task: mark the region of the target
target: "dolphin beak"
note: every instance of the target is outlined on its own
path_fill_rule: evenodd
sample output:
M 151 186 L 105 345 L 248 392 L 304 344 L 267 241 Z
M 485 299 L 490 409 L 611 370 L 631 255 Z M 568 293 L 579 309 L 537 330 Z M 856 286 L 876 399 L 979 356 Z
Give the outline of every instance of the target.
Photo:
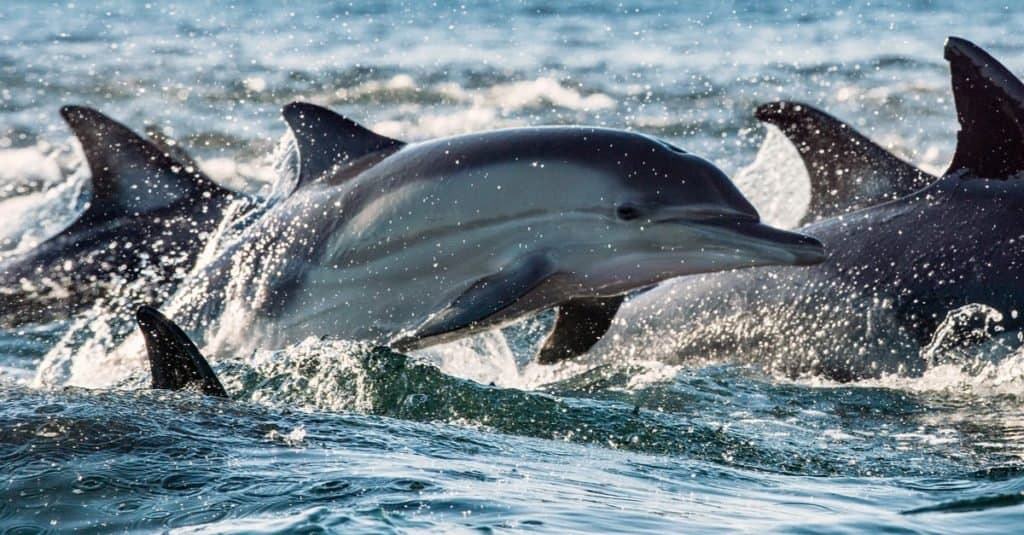
M 703 221 L 700 225 L 728 229 L 733 236 L 731 245 L 738 249 L 742 249 L 758 259 L 767 263 L 794 265 L 812 265 L 820 263 L 828 257 L 822 243 L 811 236 L 779 229 L 755 221 L 745 220 L 723 220 L 721 221 Z

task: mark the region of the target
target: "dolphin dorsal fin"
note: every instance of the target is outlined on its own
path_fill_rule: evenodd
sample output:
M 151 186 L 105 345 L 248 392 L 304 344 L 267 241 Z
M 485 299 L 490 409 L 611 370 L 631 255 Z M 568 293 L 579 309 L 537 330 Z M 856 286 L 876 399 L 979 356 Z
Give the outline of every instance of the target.
M 154 145 L 166 155 L 179 162 L 196 170 L 200 169 L 198 162 L 185 150 L 181 143 L 170 136 L 162 129 L 156 126 L 147 126 L 145 130 L 147 140 Z
M 298 188 L 319 179 L 337 165 L 352 162 L 364 156 L 391 148 L 399 148 L 406 143 L 377 134 L 349 119 L 326 108 L 305 102 L 293 102 L 283 107 L 282 114 L 292 132 L 296 142 L 299 154 Z
M 136 312 L 136 320 L 143 334 L 151 367 L 152 388 L 174 390 L 195 389 L 206 395 L 220 397 L 228 397 L 226 391 L 205 359 L 195 345 L 179 327 L 154 308 L 142 305 Z
M 812 106 L 796 102 L 778 101 L 760 105 L 754 115 L 760 120 L 777 126 L 796 147 L 810 176 L 811 186 L 811 200 L 804 222 L 831 217 L 907 195 L 934 181 L 935 177 L 902 160 L 861 134 L 851 126 Z
M 1007 178 L 1024 170 L 1024 84 L 1004 66 L 979 47 L 968 41 L 957 37 L 948 37 L 944 55 L 950 65 L 953 92 L 960 127 L 955 155 L 946 174 L 966 170 L 976 177 L 992 178 Z
M 178 161 L 150 142 L 142 138 L 126 127 L 94 109 L 77 106 L 64 106 L 60 113 L 80 142 L 92 176 L 92 199 L 89 210 L 82 216 L 97 220 L 153 211 L 170 206 L 184 198 L 193 198 L 205 193 L 228 194 L 199 170 Z

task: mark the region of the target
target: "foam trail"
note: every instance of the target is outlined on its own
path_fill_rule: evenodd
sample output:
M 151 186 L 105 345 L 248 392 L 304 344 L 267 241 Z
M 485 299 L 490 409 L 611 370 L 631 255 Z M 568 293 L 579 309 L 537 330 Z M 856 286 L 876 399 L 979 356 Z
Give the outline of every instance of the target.
M 503 386 L 520 386 L 519 373 L 515 357 L 504 334 L 499 329 L 475 336 L 449 343 L 422 349 L 412 354 L 434 364 L 447 374 L 465 378 L 484 384 L 494 383 Z

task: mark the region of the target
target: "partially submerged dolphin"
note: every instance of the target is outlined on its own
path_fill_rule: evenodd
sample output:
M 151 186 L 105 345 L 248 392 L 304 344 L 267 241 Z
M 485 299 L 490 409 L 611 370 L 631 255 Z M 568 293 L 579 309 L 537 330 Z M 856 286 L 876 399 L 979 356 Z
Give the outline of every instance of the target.
M 185 301 L 183 319 L 196 329 L 206 324 L 211 310 L 221 317 L 220 341 L 235 349 L 290 344 L 309 336 L 328 336 L 390 344 L 406 351 L 502 325 L 550 307 L 560 307 L 560 317 L 549 350 L 556 355 L 583 350 L 599 338 L 625 293 L 680 275 L 770 264 L 814 264 L 825 257 L 816 239 L 762 225 L 756 211 L 721 171 L 707 161 L 648 135 L 593 127 L 518 128 L 477 133 L 410 144 L 380 136 L 326 109 L 295 102 L 282 110 L 299 150 L 296 191 L 266 212 L 207 272 L 206 281 Z
M 195 345 L 181 329 L 153 307 L 143 306 L 136 311 L 136 321 L 144 337 L 151 373 L 151 387 L 155 389 L 178 390 L 194 390 L 209 396 L 228 398 L 228 394 L 208 363 Z
M 215 229 L 226 206 L 240 196 L 217 185 L 200 171 L 191 160 L 184 162 L 97 111 L 86 107 L 68 106 L 61 109 L 61 114 L 80 142 L 91 174 L 92 198 L 87 209 L 70 226 L 25 254 L 7 259 L 0 264 L 0 328 L 67 318 L 86 308 L 121 285 L 143 277 L 152 282 L 154 294 L 170 293 L 171 283 L 190 269 L 207 235 Z
M 613 330 L 624 337 L 640 337 L 646 355 L 674 359 L 714 356 L 730 359 L 745 355 L 789 374 L 820 373 L 842 381 L 893 372 L 918 373 L 929 363 L 916 351 L 930 340 L 950 312 L 968 304 L 984 304 L 1003 313 L 1002 329 L 1017 330 L 1024 326 L 1024 250 L 1019 222 L 1024 220 L 1024 183 L 1019 177 L 1024 168 L 1024 85 L 994 58 L 966 40 L 950 37 L 945 47 L 960 126 L 955 156 L 945 175 L 918 191 L 928 175 L 894 157 L 845 124 L 807 105 L 777 102 L 758 108 L 757 116 L 780 126 L 798 147 L 812 178 L 812 218 L 826 218 L 797 230 L 819 237 L 830 251 L 827 261 L 805 269 L 774 267 L 686 278 L 663 285 L 625 304 Z

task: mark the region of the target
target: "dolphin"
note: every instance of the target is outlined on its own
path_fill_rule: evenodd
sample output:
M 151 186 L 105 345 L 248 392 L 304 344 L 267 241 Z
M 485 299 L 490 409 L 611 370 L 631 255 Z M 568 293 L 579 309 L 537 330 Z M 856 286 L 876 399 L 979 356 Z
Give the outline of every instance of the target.
M 218 341 L 230 348 L 279 347 L 316 335 L 388 344 L 400 350 L 416 349 L 500 326 L 545 309 L 560 307 L 558 326 L 550 350 L 556 354 L 590 346 L 603 332 L 624 294 L 679 275 L 770 264 L 814 264 L 825 257 L 816 239 L 760 224 L 759 215 L 721 170 L 706 160 L 648 135 L 595 127 L 533 127 L 480 132 L 410 144 L 376 134 L 349 119 L 309 103 L 293 103 L 282 109 L 299 154 L 295 191 L 272 207 L 209 267 L 205 281 L 175 306 L 179 319 L 196 332 L 219 316 Z
M 26 253 L 4 259 L 0 264 L 0 327 L 9 328 L 24 324 L 51 321 L 68 318 L 85 309 L 123 284 L 144 277 L 152 282 L 153 300 L 172 293 L 173 283 L 189 270 L 203 246 L 206 237 L 216 228 L 229 204 L 244 197 L 219 186 L 200 171 L 190 159 L 185 163 L 98 111 L 86 107 L 64 106 L 60 113 L 81 144 L 91 175 L 92 197 L 86 210 L 68 227 Z
M 143 335 L 150 365 L 153 389 L 180 390 L 194 390 L 208 396 L 228 398 L 227 392 L 206 360 L 192 341 L 179 327 L 154 308 L 149 306 L 140 306 L 136 313 L 136 322 Z
M 1024 302 L 1024 250 L 1020 246 L 1024 233 L 1015 223 L 1024 219 L 1024 124 L 1024 84 L 982 49 L 965 40 L 951 36 L 945 46 L 960 127 L 955 154 L 946 173 L 934 179 L 892 155 L 840 121 L 806 104 L 772 103 L 759 108 L 756 116 L 779 126 L 793 138 L 812 177 L 812 188 L 820 202 L 812 203 L 811 218 L 819 220 L 796 230 L 819 238 L 830 252 L 826 262 L 806 268 L 769 267 L 692 277 L 666 283 L 624 304 L 611 331 L 620 338 L 639 337 L 647 355 L 677 361 L 710 356 L 731 359 L 741 355 L 787 375 L 818 374 L 844 381 L 890 373 L 917 374 L 930 364 L 925 349 L 949 314 L 967 306 L 983 305 L 1003 315 L 998 328 L 1018 332 L 1024 324 L 1021 307 Z

